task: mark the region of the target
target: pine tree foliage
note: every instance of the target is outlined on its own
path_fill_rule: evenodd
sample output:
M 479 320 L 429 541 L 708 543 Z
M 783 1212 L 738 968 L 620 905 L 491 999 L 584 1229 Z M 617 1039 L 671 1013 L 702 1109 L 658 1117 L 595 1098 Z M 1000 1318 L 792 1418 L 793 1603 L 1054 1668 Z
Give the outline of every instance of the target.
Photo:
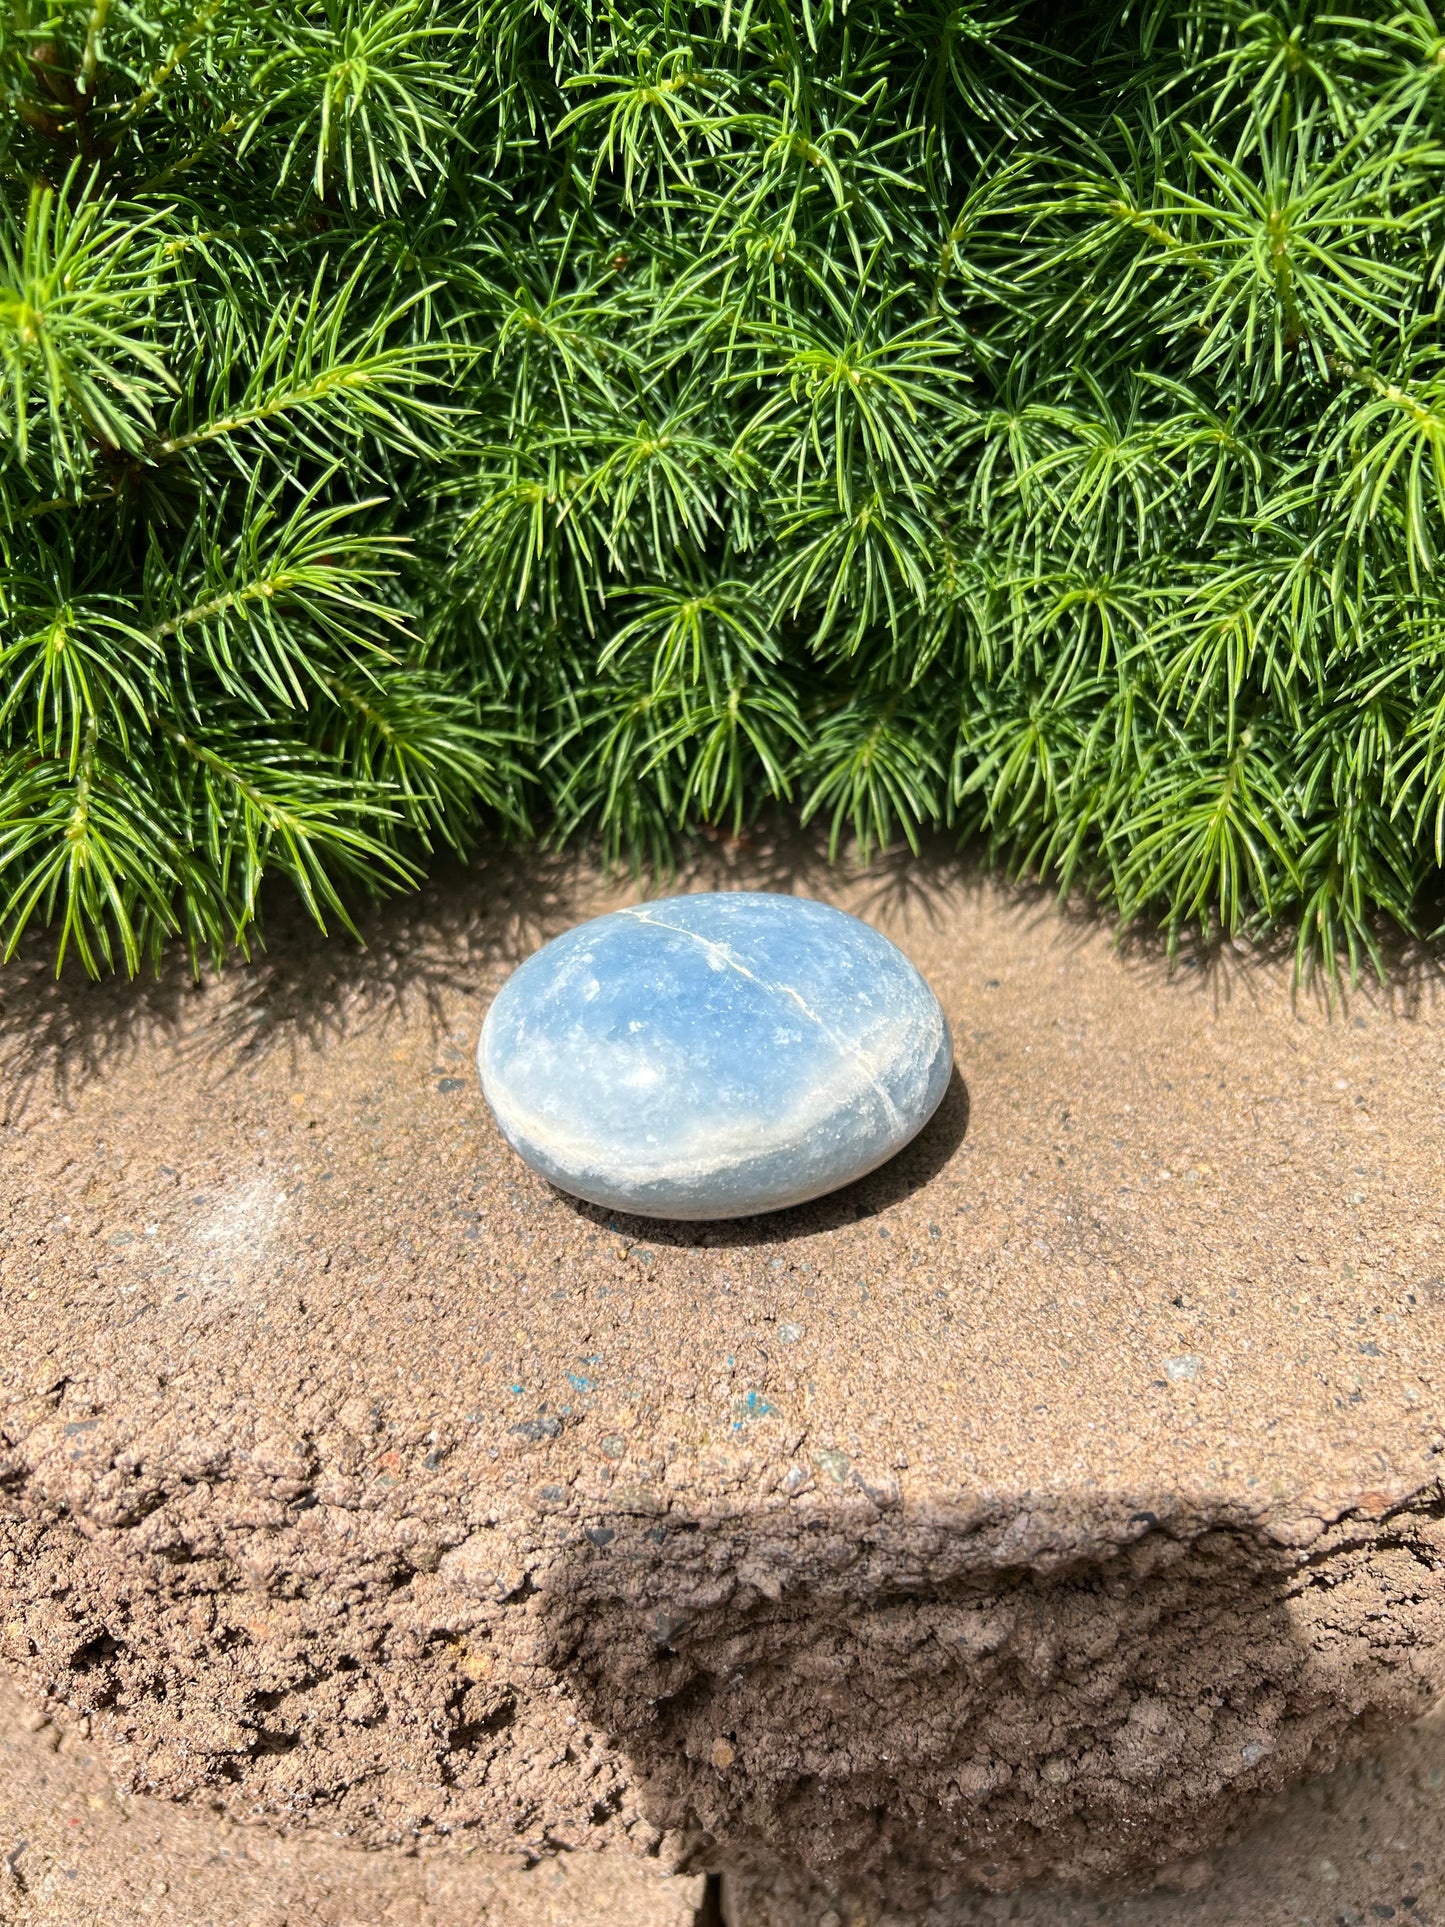
M 1014 0 L 649 0 L 4 0 L 0 25 L 0 898 L 10 942 L 37 920 L 91 969 L 133 968 L 177 936 L 200 958 L 246 941 L 266 874 L 286 875 L 322 921 L 345 921 L 357 888 L 403 887 L 438 849 L 512 826 L 646 857 L 702 823 L 736 827 L 776 803 L 867 849 L 941 828 L 1173 931 L 1296 929 L 1302 963 L 1370 954 L 1385 923 L 1431 932 L 1445 847 L 1445 22 L 1419 0 L 1334 12 L 1309 0 L 1014 4 Z

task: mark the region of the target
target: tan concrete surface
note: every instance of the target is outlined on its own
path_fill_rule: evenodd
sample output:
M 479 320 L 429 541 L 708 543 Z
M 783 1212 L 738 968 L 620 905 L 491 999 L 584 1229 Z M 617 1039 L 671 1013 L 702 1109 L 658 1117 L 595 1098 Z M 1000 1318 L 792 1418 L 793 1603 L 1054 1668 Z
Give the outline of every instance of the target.
M 92 1748 L 75 1732 L 63 1736 L 0 1682 L 0 1922 L 6 1927 L 121 1927 L 145 1920 L 177 1927 L 694 1927 L 704 1884 L 701 1877 L 663 1875 L 653 1864 L 626 1853 L 551 1856 L 526 1867 L 522 1857 L 453 1850 L 367 1853 L 318 1834 L 282 1838 L 260 1826 L 237 1826 L 205 1809 L 127 1793 L 113 1783 Z
M 1392 994 L 1291 1002 L 1284 967 L 1227 954 L 1169 974 L 1155 951 L 1116 952 L 1100 929 L 932 862 L 840 881 L 797 852 L 759 850 L 691 877 L 824 893 L 887 928 L 931 979 L 953 1024 L 962 1078 L 924 1138 L 852 1191 L 768 1220 L 714 1228 L 618 1220 L 550 1193 L 502 1145 L 481 1103 L 470 1054 L 489 996 L 546 935 L 629 894 L 576 867 L 484 870 L 374 919 L 368 952 L 293 935 L 216 983 L 57 988 L 14 967 L 0 979 L 0 1015 L 15 1101 L 3 1141 L 4 1651 L 32 1702 L 78 1720 L 135 1788 L 222 1805 L 235 1818 L 383 1843 L 460 1837 L 486 1851 L 626 1846 L 672 1868 L 798 1862 L 911 1905 L 941 1882 L 1097 1881 L 1200 1852 L 1280 1787 L 1419 1713 L 1445 1682 L 1442 1026 L 1436 977 L 1407 958 Z
M 729 1897 L 726 1927 L 990 1927 L 1000 1921 L 1024 1927 L 1265 1927 L 1437 1927 L 1445 1918 L 1445 1720 L 1436 1715 L 1399 1734 L 1380 1752 L 1280 1796 L 1252 1827 L 1213 1852 L 1164 1868 L 1151 1889 L 1088 1895 L 1052 1892 L 959 1896 L 900 1915 L 863 1899 L 799 1890 L 774 1876 L 766 1887 L 734 1882 Z
M 694 1927 L 703 1898 L 701 1878 L 663 1875 L 628 1855 L 565 1854 L 522 1867 L 519 1858 L 452 1851 L 361 1850 L 313 1836 L 279 1838 L 260 1826 L 238 1827 L 203 1810 L 119 1791 L 84 1738 L 60 1733 L 0 1681 L 0 1920 L 7 1927 L 111 1927 L 135 1919 L 188 1927 Z M 876 1901 L 797 1886 L 774 1873 L 765 1887 L 745 1879 L 727 1882 L 725 1927 L 981 1927 L 1008 1920 L 1032 1927 L 1369 1927 L 1391 1919 L 1406 1927 L 1438 1927 L 1445 1918 L 1445 1716 L 1436 1713 L 1394 1736 L 1379 1752 L 1281 1795 L 1256 1824 L 1212 1853 L 1161 1870 L 1151 1889 L 1089 1897 L 1047 1892 L 958 1897 L 904 1916 L 881 1911 Z

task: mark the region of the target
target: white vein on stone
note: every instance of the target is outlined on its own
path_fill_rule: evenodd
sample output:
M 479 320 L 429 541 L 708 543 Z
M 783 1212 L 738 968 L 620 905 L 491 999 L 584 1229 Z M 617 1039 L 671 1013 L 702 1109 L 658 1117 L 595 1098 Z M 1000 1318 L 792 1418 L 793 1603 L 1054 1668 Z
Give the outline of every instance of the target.
M 891 1096 L 879 1081 L 863 1054 L 841 1040 L 827 1023 L 811 1009 L 800 993 L 791 986 L 774 982 L 748 969 L 727 947 L 683 926 L 678 926 L 650 914 L 642 907 L 628 907 L 621 914 L 654 927 L 687 937 L 718 956 L 745 978 L 772 994 L 789 997 L 804 1015 L 817 1025 L 842 1058 L 851 1058 L 882 1103 L 891 1122 L 901 1129 L 904 1122 Z
M 615 1182 L 630 1174 L 645 1182 L 685 1181 L 709 1173 L 744 1168 L 759 1158 L 776 1155 L 792 1146 L 858 1088 L 858 1069 L 848 1055 L 840 1055 L 832 1079 L 815 1083 L 800 1093 L 790 1112 L 772 1120 L 772 1129 L 764 1136 L 754 1118 L 721 1129 L 714 1119 L 695 1122 L 687 1140 L 649 1155 L 636 1145 L 604 1151 L 568 1124 L 541 1113 L 512 1094 L 493 1088 L 488 1095 L 495 1114 L 512 1141 L 523 1140 L 561 1164 L 600 1180 Z

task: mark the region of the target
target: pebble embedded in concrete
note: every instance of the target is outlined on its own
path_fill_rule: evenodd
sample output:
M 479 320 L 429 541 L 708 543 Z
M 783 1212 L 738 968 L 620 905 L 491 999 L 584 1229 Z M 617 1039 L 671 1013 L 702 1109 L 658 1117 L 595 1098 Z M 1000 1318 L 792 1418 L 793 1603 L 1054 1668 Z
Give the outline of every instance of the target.
M 878 1167 L 914 1137 L 936 1109 L 952 1074 L 952 1042 L 938 1000 L 903 952 L 868 924 L 831 906 L 778 894 L 742 891 L 691 895 L 647 903 L 587 922 L 551 942 L 513 973 L 488 1012 L 477 1055 L 483 1090 L 504 1136 L 528 1164 L 562 1189 L 600 1205 L 648 1216 L 693 1220 L 734 1218 L 790 1206 L 827 1193 Z

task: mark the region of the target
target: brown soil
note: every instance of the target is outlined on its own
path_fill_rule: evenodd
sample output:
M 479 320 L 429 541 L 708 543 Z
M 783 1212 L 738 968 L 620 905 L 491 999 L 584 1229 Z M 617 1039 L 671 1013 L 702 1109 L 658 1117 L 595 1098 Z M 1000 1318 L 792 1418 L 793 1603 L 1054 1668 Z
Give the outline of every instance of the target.
M 728 1228 L 618 1220 L 553 1194 L 500 1143 L 478 1094 L 470 1052 L 489 996 L 521 954 L 619 894 L 581 870 L 486 871 L 376 920 L 368 952 L 291 937 L 217 983 L 52 988 L 37 974 L 0 977 L 16 1104 L 3 1144 L 4 1651 L 30 1701 L 91 1738 L 126 1784 L 284 1830 L 545 1856 L 573 1847 L 627 1847 L 673 1869 L 804 1864 L 826 1884 L 917 1907 L 943 1883 L 1099 1882 L 1201 1852 L 1279 1788 L 1419 1714 L 1445 1683 L 1445 1315 L 1440 1016 L 1427 970 L 1336 1010 L 1290 999 L 1284 969 L 1225 955 L 1170 975 L 1152 954 L 1120 955 L 1096 929 L 933 864 L 839 882 L 762 852 L 733 880 L 826 892 L 895 934 L 935 984 L 953 1024 L 962 1075 L 933 1126 L 890 1167 L 828 1201 Z

